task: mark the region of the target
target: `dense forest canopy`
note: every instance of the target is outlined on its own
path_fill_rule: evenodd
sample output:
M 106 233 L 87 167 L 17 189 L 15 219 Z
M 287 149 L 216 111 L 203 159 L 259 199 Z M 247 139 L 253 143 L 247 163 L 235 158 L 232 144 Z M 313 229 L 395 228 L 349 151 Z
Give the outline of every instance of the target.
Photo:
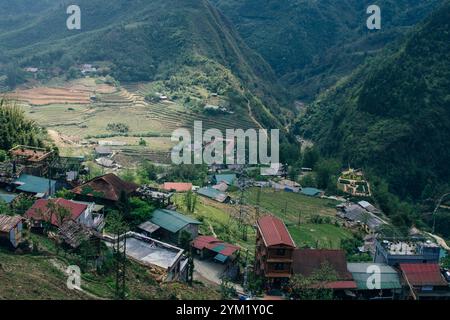
M 315 103 L 310 106 L 306 115 L 297 126 L 298 133 L 315 140 L 323 153 L 329 156 L 340 157 L 342 162 L 373 169 L 376 174 L 389 182 L 393 192 L 401 196 L 415 201 L 429 195 L 430 188 L 436 192 L 442 192 L 450 179 L 450 138 L 450 18 L 450 2 L 447 1 L 444 6 L 437 11 L 423 24 L 408 35 L 407 40 L 392 50 L 387 50 L 361 67 L 346 81 L 320 96 Z

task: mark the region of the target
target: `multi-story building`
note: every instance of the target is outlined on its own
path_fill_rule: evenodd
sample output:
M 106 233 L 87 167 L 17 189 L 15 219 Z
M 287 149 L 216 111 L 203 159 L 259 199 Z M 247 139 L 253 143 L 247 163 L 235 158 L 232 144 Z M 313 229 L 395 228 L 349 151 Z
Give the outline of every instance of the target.
M 255 273 L 265 278 L 268 289 L 275 288 L 280 288 L 288 281 L 292 274 L 293 253 L 295 248 L 295 244 L 290 235 L 283 221 L 273 216 L 264 216 L 258 220 L 257 225 L 256 253 L 255 256 Z

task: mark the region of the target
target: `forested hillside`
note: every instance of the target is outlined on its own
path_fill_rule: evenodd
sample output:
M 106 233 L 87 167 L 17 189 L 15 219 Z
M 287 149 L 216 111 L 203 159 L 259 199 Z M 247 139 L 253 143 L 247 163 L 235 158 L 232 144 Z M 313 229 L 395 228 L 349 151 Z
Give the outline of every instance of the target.
M 30 14 L 28 23 L 24 26 L 22 20 L 16 21 L 19 27 L 0 28 L 0 50 L 5 53 L 1 61 L 6 65 L 15 60 L 20 67 L 33 66 L 43 68 L 59 68 L 67 72 L 75 65 L 84 63 L 101 62 L 113 77 L 121 81 L 151 81 L 164 79 L 189 77 L 193 85 L 200 83 L 209 87 L 211 91 L 242 93 L 246 89 L 263 99 L 267 107 L 278 112 L 278 99 L 274 99 L 281 91 L 271 67 L 258 55 L 246 46 L 229 22 L 207 0 L 160 0 L 150 1 L 138 0 L 130 1 L 82 0 L 77 3 L 82 9 L 82 30 L 67 30 L 66 25 L 67 15 L 65 11 L 67 6 L 60 3 L 49 5 L 46 11 L 37 16 Z M 256 115 L 267 124 L 276 120 L 262 107 Z M 6 5 L 9 1 L 1 0 L 0 4 Z M 13 9 L 21 13 L 21 6 Z M 228 78 L 222 77 L 229 72 Z
M 342 162 L 372 170 L 375 175 L 389 182 L 391 191 L 405 199 L 416 201 L 446 191 L 450 177 L 450 83 L 450 1 L 446 1 L 443 6 L 415 30 L 408 35 L 407 40 L 397 46 L 395 50 L 387 50 L 358 69 L 352 77 L 320 96 L 297 125 L 297 133 L 314 140 L 324 155 L 342 158 Z
M 349 74 L 368 57 L 372 55 L 392 41 L 402 36 L 406 31 L 428 15 L 442 0 L 380 0 L 374 1 L 362 0 L 299 0 L 283 1 L 261 0 L 212 0 L 233 22 L 241 35 L 250 47 L 260 53 L 269 63 L 281 79 L 284 85 L 289 87 L 296 98 L 309 100 L 321 91 L 332 85 L 341 77 Z M 367 7 L 373 4 L 379 5 L 382 13 L 382 29 L 378 31 L 371 31 L 366 28 Z

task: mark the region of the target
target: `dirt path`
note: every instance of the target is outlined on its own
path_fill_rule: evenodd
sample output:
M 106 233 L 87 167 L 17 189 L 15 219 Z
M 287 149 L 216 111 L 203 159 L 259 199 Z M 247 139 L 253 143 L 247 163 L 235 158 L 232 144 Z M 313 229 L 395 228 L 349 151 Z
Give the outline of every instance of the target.
M 253 113 L 250 102 L 250 100 L 247 100 L 247 103 L 249 116 L 253 122 L 257 125 L 259 129 L 264 129 L 264 128 L 258 121 L 254 116 Z
M 448 251 L 450 251 L 450 247 L 449 247 L 444 239 L 436 235 L 429 233 L 427 233 L 427 234 L 435 239 L 441 247 Z

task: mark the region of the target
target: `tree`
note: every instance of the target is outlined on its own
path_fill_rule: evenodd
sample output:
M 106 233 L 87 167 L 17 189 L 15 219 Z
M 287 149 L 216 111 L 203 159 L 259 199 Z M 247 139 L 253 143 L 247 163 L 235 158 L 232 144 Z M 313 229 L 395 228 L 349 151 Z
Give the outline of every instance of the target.
M 333 300 L 333 289 L 326 288 L 326 284 L 333 281 L 337 281 L 338 277 L 337 273 L 330 264 L 325 262 L 312 274 L 307 277 L 299 274 L 295 275 L 290 279 L 289 286 L 291 293 L 292 298 L 302 300 Z
M 197 200 L 197 195 L 195 194 L 190 190 L 185 194 L 185 204 L 186 208 L 189 213 L 193 214 L 195 211 Z
M 303 167 L 314 168 L 319 159 L 319 153 L 316 148 L 311 147 L 307 147 L 304 151 L 303 156 L 303 164 L 302 162 Z
M 6 160 L 7 156 L 7 155 L 6 151 L 2 150 L 0 150 L 0 162 L 4 162 Z
M 331 159 L 325 159 L 318 162 L 316 166 L 316 179 L 318 187 L 322 189 L 326 189 L 330 192 L 336 192 L 337 179 L 335 175 L 338 173 L 340 167 L 339 163 L 335 160 Z
M 61 189 L 55 193 L 55 197 L 58 198 L 62 198 L 67 200 L 71 200 L 75 198 L 75 194 L 73 193 L 69 190 L 65 189 Z

